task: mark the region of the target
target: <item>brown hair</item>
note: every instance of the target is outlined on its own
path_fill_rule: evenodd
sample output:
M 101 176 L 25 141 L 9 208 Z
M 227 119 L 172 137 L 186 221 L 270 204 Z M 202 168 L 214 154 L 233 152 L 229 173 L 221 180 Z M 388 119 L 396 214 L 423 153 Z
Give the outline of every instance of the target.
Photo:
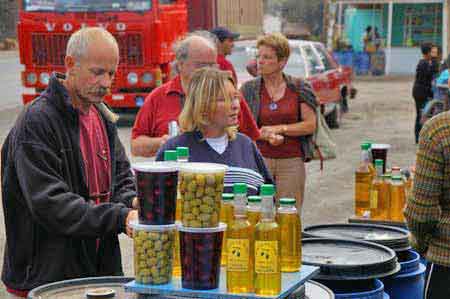
M 269 33 L 271 34 L 266 34 L 258 38 L 256 47 L 258 48 L 261 46 L 266 46 L 272 48 L 276 53 L 278 60 L 287 59 L 289 58 L 290 54 L 290 48 L 288 40 L 283 34 L 279 33 Z

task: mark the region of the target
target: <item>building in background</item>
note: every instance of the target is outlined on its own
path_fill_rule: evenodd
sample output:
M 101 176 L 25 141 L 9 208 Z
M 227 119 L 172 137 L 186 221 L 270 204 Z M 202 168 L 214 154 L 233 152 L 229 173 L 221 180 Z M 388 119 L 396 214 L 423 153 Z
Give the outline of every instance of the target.
M 193 31 L 199 29 L 210 29 L 217 26 L 221 26 L 226 27 L 235 32 L 239 32 L 241 34 L 241 38 L 254 38 L 262 33 L 263 29 L 263 0 L 187 0 L 188 8 L 189 31 Z
M 0 0 L 0 42 L 7 38 L 16 38 L 16 26 L 18 18 L 18 9 L 19 5 L 18 1 L 14 0 Z
M 332 40 L 329 36 L 338 36 L 341 41 L 343 40 L 356 52 L 363 51 L 363 37 L 365 30 L 368 26 L 378 30 L 386 58 L 385 69 L 385 74 L 413 74 L 417 63 L 421 56 L 420 45 L 425 42 L 430 42 L 442 48 L 443 58 L 448 54 L 448 34 L 449 22 L 448 17 L 450 0 L 332 0 L 329 4 L 330 20 L 329 29 L 334 31 L 329 34 L 328 44 Z

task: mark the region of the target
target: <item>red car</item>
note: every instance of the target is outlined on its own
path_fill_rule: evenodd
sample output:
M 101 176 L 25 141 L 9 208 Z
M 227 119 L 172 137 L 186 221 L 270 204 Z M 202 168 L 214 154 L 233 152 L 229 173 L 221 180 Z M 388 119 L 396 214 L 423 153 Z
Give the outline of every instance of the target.
M 351 67 L 346 67 L 338 65 L 331 55 L 327 51 L 322 43 L 299 40 L 289 40 L 291 48 L 291 54 L 284 71 L 288 74 L 306 79 L 311 85 L 322 107 L 322 111 L 326 118 L 330 128 L 338 128 L 340 120 L 341 113 L 348 111 L 347 96 L 354 97 L 356 91 L 352 85 L 353 73 Z M 233 52 L 229 57 L 235 68 L 238 76 L 238 81 L 242 83 L 252 78 L 246 69 L 247 64 L 255 58 L 257 50 L 255 40 L 236 41 Z

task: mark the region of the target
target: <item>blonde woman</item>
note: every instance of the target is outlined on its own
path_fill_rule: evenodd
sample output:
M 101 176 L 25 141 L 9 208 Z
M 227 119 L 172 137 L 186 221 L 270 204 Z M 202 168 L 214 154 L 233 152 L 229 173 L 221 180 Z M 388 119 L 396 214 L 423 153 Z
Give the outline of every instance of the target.
M 263 35 L 257 42 L 258 55 L 257 60 L 258 77 L 243 84 L 241 90 L 247 102 L 260 129 L 261 139 L 257 141 L 257 145 L 275 179 L 277 187 L 277 198 L 287 197 L 296 198 L 297 202 L 297 208 L 301 211 L 304 193 L 306 176 L 304 161 L 308 161 L 311 153 L 308 149 L 308 139 L 316 128 L 316 118 L 314 110 L 316 103 L 315 98 L 308 84 L 299 79 L 284 74 L 283 70 L 290 55 L 290 49 L 288 41 L 281 33 Z
M 181 146 L 190 147 L 190 162 L 208 162 L 225 164 L 232 167 L 228 173 L 224 183 L 233 184 L 233 176 L 236 182 L 247 182 L 256 194 L 261 183 L 274 183 L 262 157 L 253 141 L 245 135 L 237 133 L 238 116 L 240 108 L 239 103 L 241 95 L 235 87 L 233 79 L 229 72 L 223 71 L 213 68 L 204 68 L 195 71 L 188 87 L 187 99 L 179 118 L 180 127 L 184 133 L 167 141 L 158 151 L 157 160 L 163 160 L 163 152 Z

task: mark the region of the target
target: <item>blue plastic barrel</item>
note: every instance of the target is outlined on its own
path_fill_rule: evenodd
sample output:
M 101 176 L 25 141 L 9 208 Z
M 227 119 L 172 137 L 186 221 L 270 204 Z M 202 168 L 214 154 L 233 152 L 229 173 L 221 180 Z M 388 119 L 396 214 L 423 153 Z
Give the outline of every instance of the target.
M 385 285 L 385 291 L 390 295 L 391 299 L 408 299 L 412 298 L 417 299 L 423 299 L 425 280 L 425 273 L 426 267 L 421 263 L 419 254 L 412 250 L 409 250 L 398 254 L 401 270 L 395 275 L 382 279 L 382 280 Z
M 364 52 L 359 52 L 355 54 L 355 56 L 354 69 L 357 75 L 366 75 L 369 73 L 370 67 L 370 57 L 368 53 Z
M 330 281 L 322 280 L 321 283 L 331 289 L 335 295 L 335 299 L 390 299 L 389 295 L 384 292 L 384 285 L 380 280 L 376 279 L 370 279 L 372 280 L 352 281 Z
M 352 51 L 346 51 L 342 52 L 342 61 L 341 65 L 346 66 L 350 66 L 352 67 L 354 63 L 354 52 Z

